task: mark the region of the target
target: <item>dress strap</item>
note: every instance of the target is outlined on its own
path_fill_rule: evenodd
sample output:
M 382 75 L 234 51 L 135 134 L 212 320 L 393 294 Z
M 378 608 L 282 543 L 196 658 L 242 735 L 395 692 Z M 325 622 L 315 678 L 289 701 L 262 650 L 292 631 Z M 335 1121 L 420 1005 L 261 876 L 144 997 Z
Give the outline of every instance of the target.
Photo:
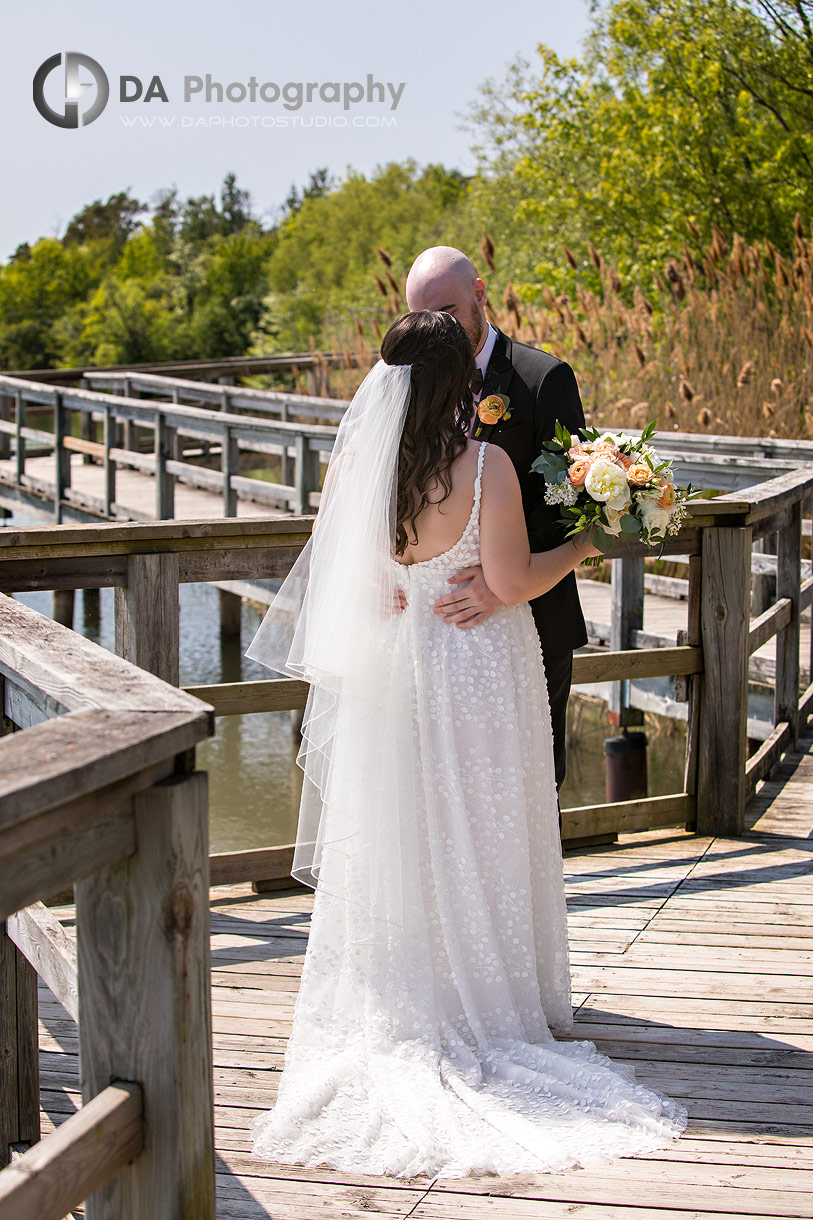
M 481 441 L 478 456 L 478 467 L 474 487 L 474 507 L 479 509 L 481 494 L 482 470 L 483 468 L 484 454 L 487 443 L 486 441 Z
M 482 490 L 482 461 L 486 454 L 486 450 L 487 440 L 481 440 L 480 445 L 480 452 L 477 456 L 477 476 L 475 479 L 475 495 L 474 508 L 471 509 L 471 514 L 472 520 L 476 520 L 478 526 L 480 522 L 480 497 Z

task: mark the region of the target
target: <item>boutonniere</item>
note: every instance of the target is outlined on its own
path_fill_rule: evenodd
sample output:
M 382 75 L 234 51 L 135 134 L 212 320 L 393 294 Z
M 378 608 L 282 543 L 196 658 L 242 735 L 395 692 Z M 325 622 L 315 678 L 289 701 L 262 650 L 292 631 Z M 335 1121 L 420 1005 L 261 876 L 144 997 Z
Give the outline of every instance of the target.
M 489 395 L 480 401 L 477 408 L 478 417 L 482 424 L 489 425 L 495 424 L 502 419 L 508 420 L 512 417 L 508 409 L 510 400 L 508 395 L 497 393 Z M 482 429 L 479 425 L 473 436 L 478 437 Z

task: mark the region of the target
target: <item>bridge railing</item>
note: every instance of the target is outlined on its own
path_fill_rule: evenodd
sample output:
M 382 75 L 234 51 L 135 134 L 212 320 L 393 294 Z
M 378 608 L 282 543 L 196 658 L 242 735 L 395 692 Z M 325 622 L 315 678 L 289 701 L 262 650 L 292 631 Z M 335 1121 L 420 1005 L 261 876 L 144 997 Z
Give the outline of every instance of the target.
M 307 378 L 309 392 L 319 393 L 326 390 L 331 370 L 355 368 L 360 359 L 372 364 L 376 354 L 373 348 L 366 355 L 361 348 L 356 352 L 311 350 L 306 352 L 175 360 L 104 366 L 75 366 L 14 371 L 12 375 L 31 381 L 50 382 L 67 385 L 80 383 L 88 374 L 107 373 L 147 373 L 213 381 L 217 380 L 232 382 L 237 377 L 246 377 L 264 374 L 289 373 Z
M 40 509 L 52 502 L 56 522 L 87 517 L 168 520 L 175 516 L 175 490 L 178 483 L 220 495 L 224 516 L 236 516 L 238 499 L 301 515 L 318 506 L 322 477 L 346 403 L 336 399 L 257 390 L 138 371 L 85 371 L 84 381 L 98 388 L 78 389 L 27 380 L 17 375 L 0 375 L 0 462 L 0 488 L 17 501 Z M 770 438 L 746 438 L 664 433 L 658 440 L 659 453 L 673 458 L 676 478 L 708 488 L 738 490 L 788 470 L 808 468 L 813 461 L 813 442 Z M 155 478 L 155 506 L 152 514 L 117 501 L 117 471 L 134 469 Z M 73 485 L 74 455 L 102 466 L 101 495 Z M 26 460 L 35 447 L 36 454 L 54 454 L 53 478 L 30 474 Z M 269 455 L 279 461 L 279 482 L 243 474 L 254 454 L 253 468 L 267 468 Z M 44 412 L 52 430 L 32 426 L 33 416 Z
M 573 684 L 615 682 L 674 675 L 688 704 L 687 749 L 682 790 L 668 795 L 563 810 L 563 840 L 681 823 L 707 833 L 742 833 L 747 796 L 797 734 L 799 719 L 810 712 L 813 686 L 799 694 L 800 615 L 813 599 L 813 580 L 800 578 L 801 526 L 813 500 L 813 473 L 793 471 L 742 493 L 692 503 L 690 523 L 665 546 L 665 554 L 678 553 L 689 557 L 688 632 L 678 645 L 664 647 L 634 631 L 609 650 L 574 656 Z M 115 587 L 116 645 L 121 656 L 172 683 L 178 683 L 178 586 L 185 581 L 247 581 L 284 576 L 310 535 L 312 516 L 261 520 L 85 525 L 52 529 L 4 530 L 0 536 L 0 589 L 13 591 Z M 222 715 L 304 708 L 307 692 L 306 684 L 281 678 L 189 688 Z M 748 757 L 748 654 L 772 635 L 777 634 L 776 727 L 752 760 Z M 754 539 L 773 532 L 779 536 L 777 604 L 751 621 L 751 552 Z M 236 881 L 245 862 L 244 880 L 288 875 L 290 848 L 271 848 L 212 861 L 213 876 Z M 648 549 L 634 542 L 617 547 L 619 571 L 641 564 Z
M 116 471 L 130 467 L 155 477 L 155 520 L 174 518 L 176 482 L 220 494 L 225 517 L 236 515 L 238 498 L 299 514 L 318 506 L 322 464 L 326 464 L 335 441 L 336 426 L 260 418 L 88 390 L 54 387 L 0 374 L 0 396 L 6 404 L 0 415 L 0 436 L 10 454 L 10 438 L 14 438 L 14 468 L 0 472 L 0 482 L 38 505 L 52 500 L 57 523 L 70 519 L 72 508 L 106 517 L 138 518 L 139 512 L 116 501 Z M 72 486 L 72 457 L 76 453 L 103 466 L 103 494 L 94 495 Z M 241 474 L 241 455 L 255 453 L 257 467 L 267 465 L 269 454 L 280 460 L 280 483 Z M 54 455 L 53 480 L 33 477 L 25 467 L 31 446 Z M 188 443 L 218 447 L 220 470 L 190 461 Z M 29 426 L 27 415 L 45 409 L 53 430 Z M 151 451 L 143 453 L 137 429 L 147 429 L 152 437 Z M 81 420 L 80 435 L 74 435 L 73 419 L 77 414 Z
M 87 1220 L 177 1220 L 190 1216 L 215 1220 L 209 949 L 207 776 L 194 770 L 195 745 L 212 731 L 212 708 L 13 600 L 0 595 L 0 680 L 3 716 L 0 740 L 0 921 L 0 1048 L 0 1165 L 17 1156 L 0 1174 L 0 1215 L 6 1220 L 58 1220 L 87 1198 Z M 41 976 L 78 1025 L 83 1107 L 40 1141 L 37 975 Z M 75 942 L 43 902 L 72 885 L 78 933 Z
M 199 404 L 210 409 L 234 413 L 245 412 L 256 415 L 267 415 L 287 422 L 292 418 L 339 422 L 348 406 L 346 401 L 313 395 L 241 387 L 227 384 L 196 381 L 192 379 L 147 373 L 108 373 L 87 371 L 82 382 L 89 388 L 132 397 L 134 392 L 179 404 Z

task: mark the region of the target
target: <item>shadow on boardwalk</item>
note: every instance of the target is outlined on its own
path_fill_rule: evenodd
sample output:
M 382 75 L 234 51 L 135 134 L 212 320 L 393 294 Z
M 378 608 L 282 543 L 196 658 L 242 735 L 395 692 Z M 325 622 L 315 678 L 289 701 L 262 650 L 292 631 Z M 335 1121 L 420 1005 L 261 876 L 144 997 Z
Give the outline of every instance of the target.
M 686 1220 L 690 1217 L 813 1217 L 813 753 L 813 737 L 808 736 L 752 801 L 743 838 L 707 838 L 670 829 L 620 837 L 618 843 L 565 857 L 577 1037 L 590 1039 L 613 1058 L 634 1064 L 640 1081 L 683 1099 L 691 1114 L 688 1130 L 674 1146 L 642 1158 L 618 1159 L 597 1170 L 500 1179 L 483 1175 L 459 1181 L 395 1180 L 268 1165 L 252 1158 L 247 1128 L 254 1114 L 273 1105 L 306 942 L 311 895 L 298 890 L 257 897 L 244 885 L 212 891 L 213 1012 L 219 1220 L 313 1220 L 377 1215 L 425 1220 L 547 1220 L 575 1214 L 582 1220 Z M 43 1126 L 47 1131 L 77 1106 L 76 1028 L 44 989 L 40 1010 Z

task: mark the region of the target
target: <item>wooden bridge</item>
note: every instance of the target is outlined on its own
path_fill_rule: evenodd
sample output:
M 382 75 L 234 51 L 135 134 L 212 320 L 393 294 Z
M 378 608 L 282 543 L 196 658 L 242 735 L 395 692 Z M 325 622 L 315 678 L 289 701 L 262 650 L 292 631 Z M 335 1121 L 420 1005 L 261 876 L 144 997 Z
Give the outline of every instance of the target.
M 139 520 L 197 519 L 241 513 L 305 513 L 318 505 L 321 480 L 346 403 L 333 398 L 259 390 L 134 369 L 98 371 L 83 369 L 80 388 L 0 374 L 0 503 L 60 522 L 110 519 Z M 677 479 L 718 490 L 739 490 L 793 469 L 812 468 L 813 442 L 665 433 L 658 442 L 661 453 L 672 458 Z
M 323 473 L 346 402 L 333 398 L 250 389 L 234 385 L 234 375 L 292 367 L 306 370 L 313 390 L 325 387 L 324 371 L 340 360 L 336 353 L 305 353 L 282 356 L 103 369 L 49 370 L 30 375 L 0 376 L 0 508 L 20 508 L 44 520 L 65 521 L 202 519 L 307 513 L 317 506 Z M 583 579 L 580 587 L 591 641 L 618 649 L 647 646 L 671 646 L 687 628 L 688 579 L 645 574 L 643 560 L 631 558 L 612 565 L 612 590 Z M 793 469 L 813 469 L 813 442 L 665 433 L 658 442 L 663 454 L 672 458 L 678 479 L 718 490 L 739 490 Z M 640 723 L 643 709 L 685 719 L 686 703 L 674 699 L 670 683 L 661 683 L 659 694 L 634 681 L 625 687 L 613 682 L 608 691 L 611 711 L 620 724 Z M 776 556 L 759 552 L 773 543 L 769 534 L 756 540 L 750 566 L 760 610 L 775 600 Z M 222 625 L 228 634 L 240 619 L 232 593 L 269 601 L 270 589 L 247 582 L 220 581 Z M 757 648 L 750 664 L 750 677 L 773 684 L 775 668 L 768 643 Z M 54 611 L 58 620 L 72 624 L 72 593 L 57 592 Z M 759 740 L 767 733 L 767 722 L 752 718 L 748 735 Z M 680 562 L 688 577 L 689 555 L 672 555 L 672 563 Z
M 806 736 L 748 810 L 747 828 L 741 837 L 706 836 L 677 829 L 619 836 L 618 843 L 565 856 L 565 872 L 576 1027 L 573 1037 L 592 1039 L 610 1057 L 633 1065 L 640 1081 L 682 1099 L 691 1113 L 688 1129 L 674 1146 L 637 1159 L 616 1159 L 596 1170 L 500 1179 L 488 1176 L 452 1181 L 419 1178 L 403 1181 L 269 1164 L 253 1158 L 248 1128 L 251 1117 L 273 1106 L 306 943 L 312 896 L 299 889 L 256 895 L 247 884 L 217 887 L 210 894 L 216 1198 L 218 1220 L 303 1220 L 379 1216 L 435 1220 L 555 1220 L 572 1215 L 589 1220 L 667 1220 L 799 1217 L 813 1216 L 813 1009 L 811 1005 L 813 890 L 813 737 Z M 42 1133 L 50 1133 L 82 1113 L 76 1024 L 43 982 L 39 1010 Z M 52 909 L 67 939 L 74 935 L 75 908 Z
M 807 733 L 813 686 L 801 687 L 801 617 L 813 601 L 813 578 L 801 573 L 802 536 L 813 507 L 813 472 L 789 458 L 780 477 L 692 506 L 691 521 L 666 550 L 688 561 L 686 641 L 664 648 L 627 624 L 628 643 L 574 658 L 575 683 L 675 675 L 688 711 L 687 748 L 682 789 L 669 795 L 562 811 L 578 1031 L 616 1058 L 636 1062 L 641 1078 L 685 1099 L 691 1128 L 674 1148 L 588 1173 L 442 1181 L 374 1179 L 266 1164 L 252 1159 L 246 1131 L 251 1114 L 271 1106 L 306 940 L 310 894 L 290 888 L 290 847 L 208 855 L 205 775 L 195 770 L 194 745 L 212 731 L 213 716 L 304 706 L 306 686 L 284 679 L 178 690 L 178 583 L 284 576 L 309 535 L 312 517 L 62 525 L 0 534 L 0 590 L 116 588 L 116 657 L 10 598 L 0 597 L 0 666 L 5 734 L 0 741 L 0 986 L 0 1159 L 19 1156 L 0 1176 L 1 1220 L 59 1220 L 84 1200 L 88 1220 L 206 1220 L 219 1217 L 413 1216 L 423 1220 L 580 1215 L 587 1220 L 675 1220 L 695 1216 L 811 1216 L 813 1139 L 807 1054 L 813 1047 L 809 944 L 812 742 Z M 295 448 L 283 420 L 248 420 L 236 412 L 153 403 L 91 391 L 19 386 L 13 395 L 55 395 L 57 453 L 81 452 L 116 466 L 114 424 L 152 417 L 156 483 L 191 462 L 168 455 L 172 428 L 204 440 L 204 422 L 225 453 L 244 441 Z M 776 641 L 774 719 L 764 742 L 748 748 L 748 658 L 773 637 Z M 768 539 L 773 547 L 774 601 L 751 618 L 753 547 Z M 101 417 L 104 438 L 73 437 L 65 411 Z M 58 457 L 56 504 L 67 512 L 82 507 Z M 622 573 L 642 563 L 643 548 L 624 543 Z M 5 422 L 5 435 L 41 442 L 24 434 L 23 411 Z M 222 495 L 241 490 L 221 458 Z M 283 485 L 288 502 L 304 499 L 302 478 Z M 328 435 L 309 437 L 297 452 L 318 453 Z M 39 489 L 15 481 L 12 489 L 47 498 Z M 71 449 L 68 437 L 103 451 Z

